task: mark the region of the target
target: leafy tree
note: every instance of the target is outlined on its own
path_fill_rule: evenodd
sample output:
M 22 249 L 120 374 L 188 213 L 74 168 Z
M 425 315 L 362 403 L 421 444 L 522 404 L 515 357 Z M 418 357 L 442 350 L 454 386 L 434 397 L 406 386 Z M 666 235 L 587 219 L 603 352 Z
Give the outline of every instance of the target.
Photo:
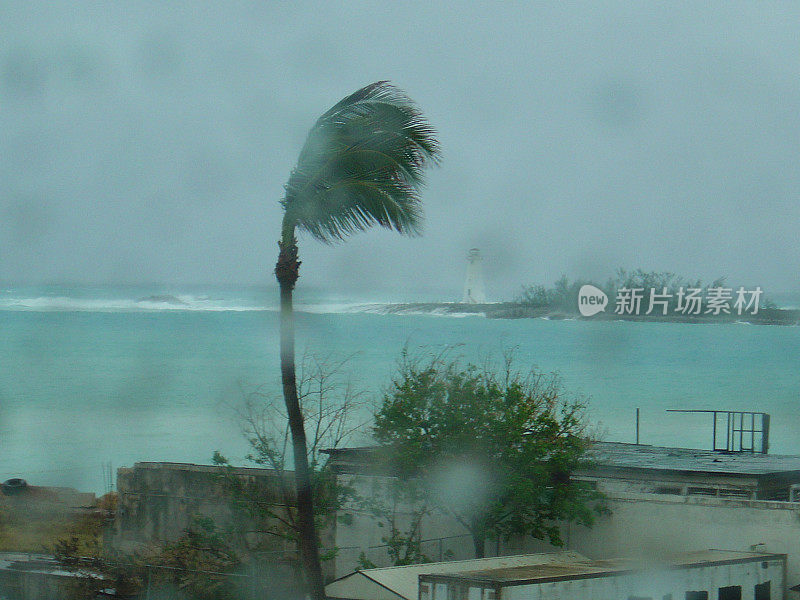
M 287 183 L 281 204 L 284 210 L 278 258 L 275 270 L 280 289 L 280 356 L 283 391 L 292 439 L 300 552 L 309 591 L 314 600 L 324 600 L 324 588 L 314 519 L 312 478 L 308 463 L 306 436 L 295 378 L 293 290 L 300 273 L 296 232 L 300 228 L 324 243 L 341 240 L 350 234 L 377 225 L 410 235 L 418 231 L 421 219 L 419 191 L 422 185 L 425 166 L 438 159 L 439 151 L 435 133 L 408 97 L 386 81 L 380 81 L 369 85 L 344 98 L 321 116 L 313 126 Z
M 423 359 L 404 352 L 399 371 L 376 416 L 374 436 L 388 451 L 390 466 L 401 479 L 425 481 L 421 487 L 431 505 L 453 516 L 472 536 L 476 558 L 484 556 L 485 541 L 490 538 L 526 535 L 561 545 L 560 523 L 570 520 L 590 527 L 596 515 L 606 510 L 601 495 L 587 484 L 570 476 L 576 469 L 588 466 L 586 451 L 589 445 L 582 416 L 583 404 L 565 398 L 559 379 L 536 372 L 524 374 L 514 369 L 512 357 L 507 353 L 504 368 L 497 373 L 489 367 L 463 366 L 456 360 L 447 360 L 446 355 Z

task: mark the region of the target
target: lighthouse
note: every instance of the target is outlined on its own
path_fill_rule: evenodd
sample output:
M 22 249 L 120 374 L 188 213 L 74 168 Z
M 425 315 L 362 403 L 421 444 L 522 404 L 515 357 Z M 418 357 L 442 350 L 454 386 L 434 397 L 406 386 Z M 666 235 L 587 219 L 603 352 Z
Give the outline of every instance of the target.
M 481 304 L 486 303 L 482 271 L 482 262 L 479 249 L 473 248 L 469 250 L 467 257 L 468 262 L 467 267 L 463 298 L 462 302 L 470 304 Z

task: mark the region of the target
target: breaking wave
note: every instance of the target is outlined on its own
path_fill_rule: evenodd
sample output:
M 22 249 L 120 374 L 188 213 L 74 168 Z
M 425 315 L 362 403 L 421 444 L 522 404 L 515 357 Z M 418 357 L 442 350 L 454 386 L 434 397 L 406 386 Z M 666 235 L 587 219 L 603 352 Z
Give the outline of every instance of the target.
M 337 314 L 360 313 L 381 313 L 376 307 L 386 306 L 382 304 L 364 303 L 330 303 L 308 304 L 294 304 L 295 311 L 316 314 Z
M 61 295 L 9 295 L 0 293 L 0 311 L 57 312 L 249 312 L 257 311 L 274 312 L 278 310 L 277 303 L 269 305 L 256 299 L 229 299 L 212 296 L 183 294 L 159 294 L 142 296 L 137 298 L 111 297 L 102 298 Z M 484 313 L 459 313 L 440 308 L 421 309 L 399 308 L 403 305 L 386 302 L 335 303 L 327 302 L 295 304 L 295 312 L 315 314 L 358 314 L 432 316 L 458 318 L 484 316 Z
M 0 298 L 0 310 L 11 310 L 41 312 L 148 312 L 171 311 L 232 311 L 237 312 L 274 310 L 276 308 L 200 296 L 182 295 L 154 295 L 135 299 L 117 298 L 80 298 L 65 296 L 10 297 Z

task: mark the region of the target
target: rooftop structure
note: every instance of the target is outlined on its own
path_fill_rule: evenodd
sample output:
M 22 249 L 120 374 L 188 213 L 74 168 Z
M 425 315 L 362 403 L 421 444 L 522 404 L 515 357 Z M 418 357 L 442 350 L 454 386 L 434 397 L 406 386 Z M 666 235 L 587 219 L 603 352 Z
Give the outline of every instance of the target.
M 800 476 L 800 455 L 773 455 L 757 453 L 728 453 L 706 450 L 656 446 L 615 442 L 598 442 L 593 447 L 593 456 L 598 465 L 606 469 L 611 467 L 651 471 L 704 473 L 761 476 Z
M 593 560 L 574 552 L 533 554 L 360 570 L 340 578 L 326 586 L 326 594 L 331 598 L 343 600 L 447 600 L 451 598 L 467 598 L 479 600 L 574 598 L 582 597 L 595 599 L 660 597 L 683 598 L 705 597 L 732 598 L 752 597 L 765 600 L 781 598 L 785 583 L 786 556 L 782 554 L 704 550 L 676 554 L 658 563 L 628 558 Z M 755 590 L 753 596 L 741 595 L 742 588 Z
M 800 501 L 800 456 L 766 454 L 746 452 L 729 453 L 707 450 L 656 446 L 615 442 L 596 442 L 590 451 L 593 464 L 591 469 L 575 473 L 575 476 L 595 482 L 606 491 L 630 491 L 645 493 L 716 496 L 785 501 Z M 343 474 L 387 474 L 385 469 L 381 470 L 380 447 L 361 447 L 329 450 L 333 468 Z
M 608 442 L 594 444 L 591 452 L 596 468 L 577 475 L 597 482 L 606 491 L 629 491 L 648 493 L 733 497 L 733 498 L 786 501 L 796 500 L 800 491 L 800 456 L 779 455 L 745 452 L 730 453 L 715 451 Z
M 657 446 L 617 442 L 595 442 L 590 451 L 595 468 L 610 474 L 612 469 L 652 472 L 661 472 L 760 476 L 800 477 L 800 455 L 775 455 L 755 453 L 724 453 L 707 450 Z M 333 466 L 341 473 L 362 473 L 367 467 L 376 465 L 375 459 L 381 450 L 378 446 L 366 446 L 325 450 L 333 460 Z
M 599 560 L 588 559 L 576 553 L 565 553 L 556 555 L 554 560 L 540 563 L 516 566 L 489 566 L 485 568 L 467 571 L 458 570 L 446 572 L 422 574 L 422 580 L 446 580 L 451 579 L 503 585 L 550 582 L 571 579 L 584 579 L 611 576 L 651 570 L 675 570 L 691 568 L 700 568 L 756 562 L 781 561 L 785 560 L 785 555 L 764 553 L 717 550 L 702 550 L 681 553 L 657 562 L 631 558 L 618 558 Z M 499 559 L 487 559 L 501 562 Z
M 359 570 L 338 579 L 326 586 L 327 597 L 354 600 L 365 599 L 376 600 L 418 600 L 418 578 L 424 574 L 453 574 L 471 571 L 498 569 L 530 568 L 584 561 L 589 559 L 574 552 L 556 552 L 455 561 L 428 563 L 413 565 Z
M 783 598 L 785 586 L 786 555 L 765 553 L 706 550 L 678 554 L 658 563 L 629 559 L 595 560 L 578 559 L 509 568 L 503 567 L 453 573 L 422 574 L 419 578 L 419 600 L 445 600 L 451 598 L 474 598 L 484 600 L 554 600 L 564 598 L 591 598 L 595 600 L 661 598 L 740 600 L 745 597 L 766 600 Z
M 767 454 L 769 450 L 770 415 L 763 412 L 722 410 L 714 409 L 668 409 L 667 412 L 702 414 L 712 415 L 712 450 L 728 452 L 756 452 Z

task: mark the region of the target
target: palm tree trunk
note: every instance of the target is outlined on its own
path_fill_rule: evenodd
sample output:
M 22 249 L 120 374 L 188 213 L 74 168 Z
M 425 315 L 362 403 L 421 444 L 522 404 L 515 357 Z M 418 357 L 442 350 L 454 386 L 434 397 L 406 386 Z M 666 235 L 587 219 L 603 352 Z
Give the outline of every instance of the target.
M 472 530 L 471 535 L 474 547 L 474 554 L 476 559 L 485 558 L 485 552 L 486 536 L 485 531 L 481 530 Z
M 309 594 L 313 600 L 325 600 L 325 594 L 314 518 L 311 475 L 308 463 L 306 438 L 303 418 L 299 403 L 296 383 L 294 339 L 293 290 L 298 277 L 300 263 L 297 259 L 297 248 L 292 231 L 291 236 L 284 235 L 279 245 L 280 250 L 275 272 L 280 286 L 280 357 L 283 392 L 292 438 L 296 492 L 298 536 L 300 553 Z

